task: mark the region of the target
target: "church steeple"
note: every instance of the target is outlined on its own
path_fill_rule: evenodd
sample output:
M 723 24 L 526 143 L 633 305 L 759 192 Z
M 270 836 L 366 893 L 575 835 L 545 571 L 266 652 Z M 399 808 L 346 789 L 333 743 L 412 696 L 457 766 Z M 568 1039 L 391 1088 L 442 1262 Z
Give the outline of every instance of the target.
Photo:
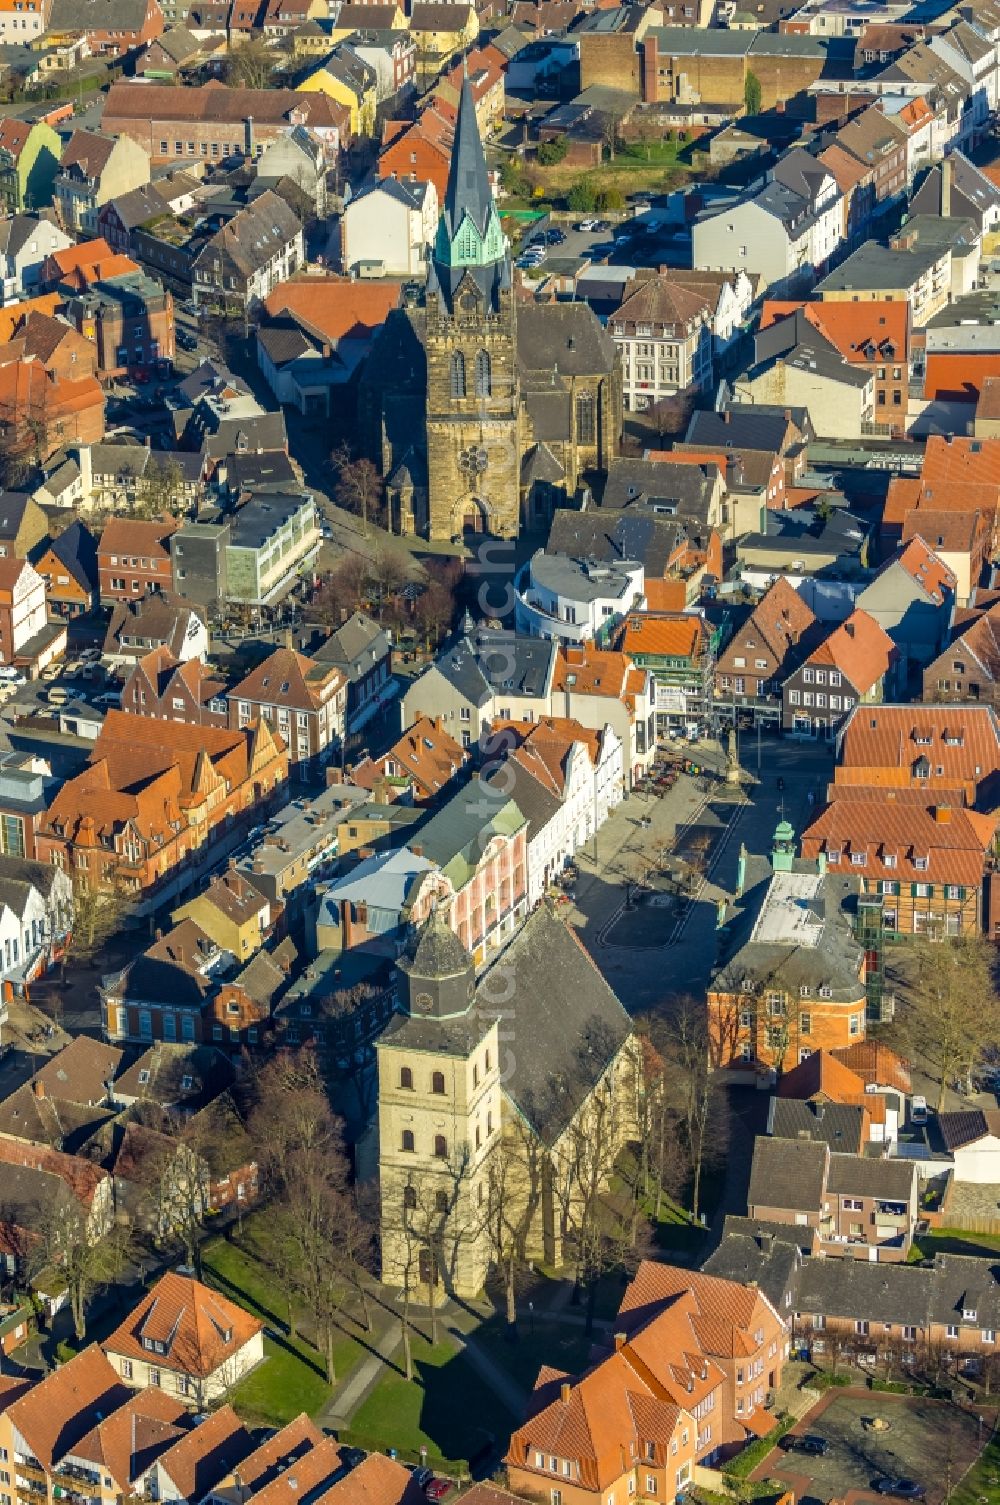
M 489 301 L 494 304 L 499 287 L 510 284 L 508 249 L 493 197 L 469 79 L 465 77 L 462 85 L 447 187 L 433 252 L 432 283 L 436 282 L 450 300 L 465 276 L 470 274 Z

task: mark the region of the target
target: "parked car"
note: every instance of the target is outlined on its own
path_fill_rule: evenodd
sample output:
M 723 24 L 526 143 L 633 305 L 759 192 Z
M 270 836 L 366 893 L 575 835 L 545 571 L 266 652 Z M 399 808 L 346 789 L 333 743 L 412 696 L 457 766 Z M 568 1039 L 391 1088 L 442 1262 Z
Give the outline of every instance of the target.
M 176 334 L 176 343 L 183 351 L 192 352 L 197 349 L 197 339 L 192 335 L 182 330 L 178 330 Z
M 885 1477 L 876 1480 L 873 1486 L 876 1493 L 884 1495 L 889 1495 L 904 1499 L 918 1500 L 926 1498 L 926 1487 L 913 1480 L 902 1477 Z
M 588 218 L 580 221 L 575 224 L 574 229 L 579 232 L 589 232 L 594 231 L 597 227 L 598 223 L 595 219 Z
M 558 245 L 564 243 L 566 238 L 565 232 L 561 229 L 557 227 L 548 230 L 545 238 L 548 245 Z
M 825 1455 L 829 1450 L 829 1440 L 815 1434 L 805 1434 L 801 1435 L 787 1434 L 782 1440 L 782 1445 L 785 1450 L 819 1456 Z
M 926 1124 L 928 1119 L 928 1110 L 926 1097 L 916 1093 L 912 1098 L 910 1116 L 912 1124 L 919 1125 Z
M 433 1472 L 430 1468 L 424 1467 L 414 1467 L 412 1471 L 412 1476 L 415 1483 L 422 1489 L 432 1482 L 434 1477 Z
M 440 1477 L 434 1477 L 425 1487 L 424 1491 L 426 1499 L 437 1502 L 443 1500 L 454 1489 L 454 1481 Z
M 26 684 L 26 678 L 24 674 L 13 666 L 0 666 L 0 681 L 20 685 Z

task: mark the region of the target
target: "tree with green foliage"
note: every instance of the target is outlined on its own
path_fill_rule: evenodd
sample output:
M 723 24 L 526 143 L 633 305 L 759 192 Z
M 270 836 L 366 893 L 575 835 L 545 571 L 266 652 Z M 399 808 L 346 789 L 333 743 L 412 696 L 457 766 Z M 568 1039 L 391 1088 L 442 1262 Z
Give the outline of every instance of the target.
M 505 193 L 521 197 L 527 197 L 530 192 L 530 185 L 524 173 L 523 165 L 519 158 L 513 155 L 505 159 L 500 169 L 500 185 Z
M 543 166 L 551 166 L 562 162 L 567 156 L 569 143 L 565 135 L 561 135 L 543 142 L 538 147 L 536 155 L 538 163 Z
M 567 195 L 567 204 L 569 209 L 574 212 L 591 212 L 596 206 L 597 194 L 592 185 L 582 178 L 572 185 Z
M 760 113 L 762 102 L 762 91 L 760 79 L 750 70 L 745 77 L 744 94 L 745 112 L 749 117 Z
M 625 199 L 620 190 L 614 187 L 608 187 L 599 191 L 596 196 L 596 207 L 600 212 L 621 211 L 625 206 Z

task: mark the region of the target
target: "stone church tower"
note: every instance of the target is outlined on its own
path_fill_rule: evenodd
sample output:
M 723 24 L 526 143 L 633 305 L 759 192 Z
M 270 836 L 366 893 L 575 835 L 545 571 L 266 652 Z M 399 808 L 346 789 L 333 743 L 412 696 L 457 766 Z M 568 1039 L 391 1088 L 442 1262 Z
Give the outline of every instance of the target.
M 429 537 L 444 540 L 472 530 L 513 538 L 518 533 L 522 443 L 516 340 L 516 314 L 509 252 L 491 192 L 470 84 L 463 82 L 448 184 L 428 276 L 426 300 L 425 348 L 427 369 L 426 438 Z
M 398 1003 L 400 1011 L 378 1042 L 379 1144 L 383 1279 L 389 1284 L 414 1287 L 440 1281 L 447 1290 L 470 1296 L 481 1290 L 490 1261 L 482 1214 L 489 1195 L 489 1166 L 501 1139 L 500 1055 L 496 1011 L 485 1014 L 476 1009 L 474 964 L 449 923 L 443 906 L 435 910 L 397 965 L 401 976 Z

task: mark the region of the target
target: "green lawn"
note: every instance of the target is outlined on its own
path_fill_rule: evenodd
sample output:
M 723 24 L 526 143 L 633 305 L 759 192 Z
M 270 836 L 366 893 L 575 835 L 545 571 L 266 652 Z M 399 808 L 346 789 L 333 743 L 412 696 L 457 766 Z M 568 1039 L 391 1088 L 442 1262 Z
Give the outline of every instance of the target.
M 984 1501 L 994 1502 L 1000 1499 L 1000 1432 L 995 1430 L 982 1453 L 960 1483 L 949 1495 L 948 1505 L 980 1505 Z
M 277 1281 L 264 1264 L 244 1249 L 220 1238 L 203 1249 L 203 1272 L 205 1281 L 267 1323 L 264 1362 L 234 1389 L 230 1402 L 246 1420 L 280 1426 L 304 1411 L 313 1416 L 331 1395 L 322 1358 L 305 1339 L 285 1337 L 286 1306 Z M 340 1335 L 334 1349 L 338 1379 L 343 1380 L 365 1352 L 352 1337 Z
M 979 1256 L 1000 1253 L 1000 1236 L 975 1233 L 960 1229 L 945 1227 L 917 1235 L 914 1240 L 914 1249 L 917 1253 L 911 1251 L 910 1259 L 931 1258 L 937 1253 Z
M 419 1460 L 421 1446 L 426 1447 L 429 1465 L 454 1473 L 464 1469 L 470 1455 L 488 1442 L 490 1435 L 503 1444 L 516 1421 L 472 1368 L 468 1359 L 449 1342 L 440 1342 L 434 1347 L 420 1336 L 413 1339 L 414 1381 L 408 1382 L 398 1370 L 389 1368 L 354 1416 L 349 1429 L 340 1431 L 340 1440 L 383 1451 L 393 1446 L 402 1460 Z M 402 1348 L 396 1353 L 396 1363 L 402 1368 Z

